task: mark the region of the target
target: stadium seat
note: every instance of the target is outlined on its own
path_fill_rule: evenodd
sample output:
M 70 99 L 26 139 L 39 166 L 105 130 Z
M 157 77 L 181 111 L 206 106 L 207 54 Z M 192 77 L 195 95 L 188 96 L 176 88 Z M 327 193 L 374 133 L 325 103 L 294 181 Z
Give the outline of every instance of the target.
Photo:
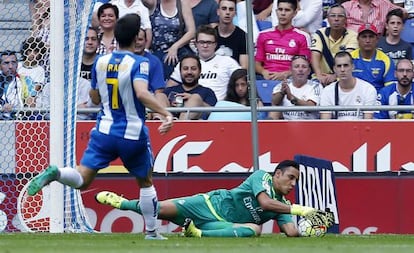
M 214 111 L 210 113 L 208 120 L 219 121 L 223 121 L 242 120 L 251 120 L 251 112 L 220 112 L 216 111 L 215 113 Z M 215 106 L 216 107 L 246 107 L 243 105 L 238 103 L 227 101 L 218 101 Z
M 270 80 L 256 80 L 256 84 L 258 93 L 262 101 L 265 106 L 271 105 L 272 95 L 273 89 L 279 82 L 280 81 Z
M 404 27 L 401 33 L 401 38 L 405 41 L 412 44 L 414 43 L 414 19 L 407 19 L 404 24 Z
M 257 22 L 256 20 L 259 31 L 261 31 L 272 28 L 272 22 L 270 21 L 263 21 L 257 20 Z
M 412 55 L 414 55 L 414 19 L 410 18 L 412 19 L 407 19 L 404 24 L 404 27 L 401 33 L 401 39 L 411 44 L 412 46 Z

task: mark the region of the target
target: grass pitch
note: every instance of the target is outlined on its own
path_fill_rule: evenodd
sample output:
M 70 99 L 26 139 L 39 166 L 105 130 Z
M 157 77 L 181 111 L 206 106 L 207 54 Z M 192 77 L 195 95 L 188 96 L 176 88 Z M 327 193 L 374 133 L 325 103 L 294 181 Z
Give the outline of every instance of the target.
M 115 233 L 109 234 L 70 234 L 26 233 L 11 233 L 9 234 L 0 234 L 0 253 L 84 253 L 108 253 L 112 252 L 116 253 L 143 252 L 194 253 L 215 252 L 224 253 L 237 252 L 260 253 L 264 252 L 291 253 L 328 253 L 350 253 L 354 252 L 363 253 L 395 253 L 410 253 L 414 252 L 414 235 L 341 235 L 329 234 L 322 238 L 288 238 L 283 235 L 266 235 L 256 238 L 189 238 L 181 237 L 176 234 L 169 235 L 169 241 L 154 241 L 144 240 L 142 234 Z

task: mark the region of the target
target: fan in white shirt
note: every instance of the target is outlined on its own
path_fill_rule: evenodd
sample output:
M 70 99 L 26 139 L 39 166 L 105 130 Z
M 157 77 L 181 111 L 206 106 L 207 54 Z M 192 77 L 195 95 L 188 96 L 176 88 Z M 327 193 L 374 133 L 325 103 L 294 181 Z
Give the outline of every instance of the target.
M 334 70 L 339 80 L 326 86 L 322 91 L 320 105 L 323 106 L 336 106 L 334 105 L 344 106 L 351 105 L 355 106 L 370 105 L 375 105 L 376 103 L 377 92 L 373 85 L 365 81 L 352 76 L 353 62 L 351 55 L 345 51 L 341 51 L 336 54 L 334 60 Z M 335 112 L 327 111 L 320 111 L 320 119 L 332 119 L 336 118 L 342 120 L 371 119 L 373 118 L 373 112 L 369 111 L 339 111 Z

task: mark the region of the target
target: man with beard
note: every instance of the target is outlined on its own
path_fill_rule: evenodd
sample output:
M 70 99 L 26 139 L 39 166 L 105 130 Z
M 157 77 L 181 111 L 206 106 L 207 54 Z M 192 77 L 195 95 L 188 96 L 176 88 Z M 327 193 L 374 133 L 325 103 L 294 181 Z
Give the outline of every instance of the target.
M 179 64 L 180 68 L 180 74 L 182 82 L 181 84 L 165 88 L 164 92 L 157 95 L 157 99 L 165 106 L 180 107 L 210 107 L 216 105 L 217 99 L 212 89 L 203 86 L 199 84 L 199 80 L 201 72 L 201 63 L 199 57 L 191 55 L 189 55 L 182 58 Z M 181 112 L 174 115 L 180 119 L 205 119 L 208 117 L 208 113 L 194 112 L 186 113 L 188 112 Z
M 0 80 L 0 109 L 0 119 L 6 119 L 4 120 L 12 119 L 16 119 L 16 111 L 23 108 L 23 107 L 27 106 L 26 101 L 29 97 L 30 92 L 28 86 L 20 80 L 20 78 L 17 72 L 18 61 L 17 59 L 16 52 L 7 50 L 8 51 L 1 52 L 0 59 L 0 67 L 1 71 Z
M 218 55 L 215 53 L 218 39 L 217 31 L 213 28 L 208 26 L 201 26 L 197 29 L 196 38 L 196 45 L 201 64 L 201 70 L 199 83 L 205 87 L 207 87 L 213 90 L 218 101 L 224 100 L 227 90 L 227 85 L 233 72 L 237 69 L 241 68 L 237 61 L 230 56 Z M 179 64 L 177 64 L 167 83 L 167 86 L 171 86 L 182 83 L 181 76 L 181 69 Z
M 402 59 L 397 62 L 395 74 L 397 82 L 383 88 L 379 91 L 377 99 L 377 103 L 381 105 L 413 105 L 414 103 L 413 85 L 412 80 L 414 76 L 413 69 L 413 63 L 408 59 Z M 381 111 L 374 114 L 374 117 L 378 119 L 413 119 L 413 111 Z

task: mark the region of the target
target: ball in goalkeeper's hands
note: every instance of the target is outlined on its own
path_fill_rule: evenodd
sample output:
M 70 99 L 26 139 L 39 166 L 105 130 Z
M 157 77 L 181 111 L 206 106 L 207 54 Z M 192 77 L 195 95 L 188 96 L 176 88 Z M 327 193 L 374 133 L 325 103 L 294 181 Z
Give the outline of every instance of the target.
M 298 229 L 300 236 L 305 237 L 321 237 L 325 235 L 327 231 L 327 227 L 323 225 L 317 225 L 313 224 L 311 220 L 305 218 L 301 218 L 298 223 Z

